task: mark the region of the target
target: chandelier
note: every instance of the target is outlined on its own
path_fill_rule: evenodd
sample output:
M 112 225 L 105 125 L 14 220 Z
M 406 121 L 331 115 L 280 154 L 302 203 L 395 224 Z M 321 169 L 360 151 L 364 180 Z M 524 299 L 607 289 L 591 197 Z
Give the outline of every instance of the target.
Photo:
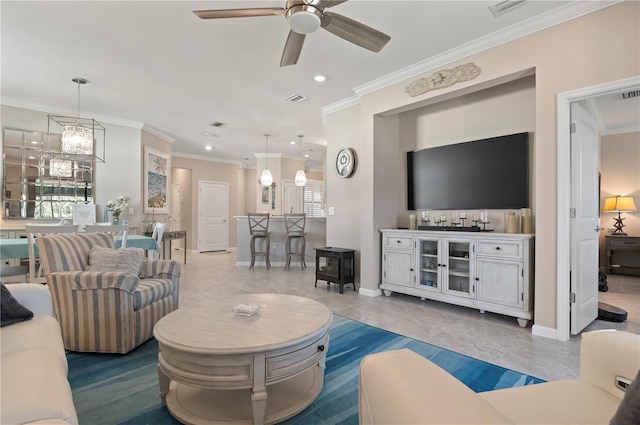
M 72 177 L 72 161 L 58 158 L 51 158 L 49 162 L 49 172 L 50 176 L 55 177 Z
M 268 167 L 268 140 L 269 134 L 264 134 L 266 141 L 265 140 L 266 147 L 265 164 L 265 168 L 262 173 L 260 179 L 260 183 L 264 186 L 271 186 L 273 182 L 273 178 L 271 172 Z
M 80 87 L 88 82 L 85 78 L 76 77 L 71 80 L 77 84 L 77 117 L 73 117 L 57 115 L 48 115 L 49 121 L 49 147 L 52 152 L 60 152 L 65 154 L 74 155 L 90 156 L 101 162 L 104 162 L 104 141 L 105 131 L 104 127 L 92 118 L 80 118 Z
M 306 185 L 306 181 L 307 181 L 304 169 L 304 163 L 302 159 L 302 139 L 303 135 L 297 135 L 300 139 L 299 145 L 300 155 L 300 169 L 296 171 L 295 180 L 295 185 L 301 187 Z

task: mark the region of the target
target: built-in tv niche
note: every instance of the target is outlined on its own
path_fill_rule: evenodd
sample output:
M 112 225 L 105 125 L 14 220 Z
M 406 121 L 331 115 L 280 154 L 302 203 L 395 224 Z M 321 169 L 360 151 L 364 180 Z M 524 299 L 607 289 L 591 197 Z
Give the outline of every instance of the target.
M 408 210 L 500 209 L 529 208 L 529 133 L 519 133 L 407 152 L 407 182 Z

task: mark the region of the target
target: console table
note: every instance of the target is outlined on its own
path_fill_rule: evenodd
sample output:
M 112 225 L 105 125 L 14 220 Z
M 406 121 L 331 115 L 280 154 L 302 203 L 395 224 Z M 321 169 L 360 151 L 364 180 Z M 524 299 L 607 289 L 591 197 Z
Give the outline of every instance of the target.
M 606 272 L 618 274 L 640 275 L 640 236 L 606 235 Z
M 171 259 L 171 241 L 178 239 L 184 239 L 185 243 L 184 252 L 184 264 L 186 264 L 187 242 L 187 232 L 183 230 L 178 230 L 174 231 L 164 231 L 162 239 L 162 250 L 163 258 L 166 258 L 165 249 L 165 245 L 166 241 L 169 241 L 169 259 Z
M 324 280 L 329 284 L 332 282 L 338 284 L 340 293 L 343 294 L 343 286 L 348 283 L 352 283 L 355 291 L 354 269 L 355 265 L 354 258 L 355 250 L 342 248 L 330 247 L 325 247 L 321 248 L 315 248 L 316 252 L 316 276 L 315 287 L 318 280 Z

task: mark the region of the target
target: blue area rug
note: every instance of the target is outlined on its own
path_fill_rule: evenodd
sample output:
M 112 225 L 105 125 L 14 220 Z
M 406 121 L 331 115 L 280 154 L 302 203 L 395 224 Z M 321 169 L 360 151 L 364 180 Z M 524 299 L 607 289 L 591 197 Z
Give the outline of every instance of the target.
M 335 424 L 354 425 L 358 423 L 357 399 L 359 363 L 364 356 L 371 353 L 402 348 L 409 348 L 439 365 L 476 392 L 527 385 L 543 382 L 542 380 L 387 331 L 335 315 L 330 331 L 330 342 L 327 356 L 324 387 L 318 398 L 301 413 L 283 423 L 289 425 Z M 143 425 L 180 424 L 169 413 L 167 409 L 161 406 L 156 368 L 158 350 L 156 341 L 152 339 L 126 355 L 68 353 L 70 383 L 80 424 L 120 424 Z

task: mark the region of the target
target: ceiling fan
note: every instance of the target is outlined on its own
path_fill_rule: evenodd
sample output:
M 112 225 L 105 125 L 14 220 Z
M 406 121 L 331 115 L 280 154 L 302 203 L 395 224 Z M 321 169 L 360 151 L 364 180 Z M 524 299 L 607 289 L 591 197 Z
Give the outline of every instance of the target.
M 280 64 L 281 67 L 296 64 L 300 55 L 306 35 L 315 31 L 321 27 L 337 36 L 357 45 L 378 53 L 386 44 L 390 40 L 390 36 L 354 20 L 326 10 L 348 0 L 288 0 L 284 8 L 257 8 L 237 9 L 203 10 L 193 11 L 197 16 L 203 19 L 212 19 L 261 16 L 285 15 L 291 29 L 286 42 Z

